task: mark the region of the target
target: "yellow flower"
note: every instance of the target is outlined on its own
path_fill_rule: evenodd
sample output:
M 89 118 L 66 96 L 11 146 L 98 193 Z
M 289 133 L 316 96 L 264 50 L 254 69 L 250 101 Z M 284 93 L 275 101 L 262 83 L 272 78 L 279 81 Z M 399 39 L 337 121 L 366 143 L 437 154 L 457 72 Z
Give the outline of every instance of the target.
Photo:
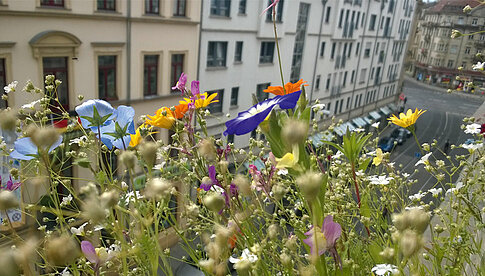
M 207 92 L 203 93 L 196 96 L 197 98 L 194 103 L 195 108 L 197 109 L 206 107 L 210 104 L 212 103 L 219 102 L 219 100 L 214 100 L 214 98 L 216 98 L 218 94 L 217 93 L 213 93 L 210 95 L 209 96 Z M 189 98 L 184 98 L 184 101 L 180 101 L 179 103 L 182 104 L 188 104 L 192 103 L 192 100 Z
M 376 155 L 373 159 L 373 165 L 378 166 L 380 165 L 383 159 L 383 153 L 381 149 L 379 147 L 376 151 Z
M 141 130 L 147 128 L 148 128 L 149 132 L 150 135 L 155 133 L 157 132 L 151 132 L 152 128 L 151 126 L 147 126 L 144 122 L 143 124 L 139 126 L 136 130 L 135 134 L 131 134 L 130 146 L 132 147 L 136 147 L 143 139 L 143 138 L 141 135 Z
M 281 158 L 275 158 L 277 162 L 276 168 L 279 169 L 290 168 L 294 168 L 297 166 L 299 158 L 299 150 L 297 145 L 294 145 L 292 149 L 293 153 L 287 153 Z
M 167 107 L 162 107 L 155 112 L 157 113 L 153 116 L 147 115 L 148 118 L 145 123 L 149 125 L 167 129 L 170 129 L 174 123 L 176 119 L 172 111 Z
M 417 120 L 426 110 L 419 110 L 416 108 L 414 112 L 410 109 L 408 109 L 406 114 L 402 113 L 399 114 L 399 118 L 394 115 L 390 118 L 387 119 L 389 120 L 396 125 L 406 128 L 410 126 L 415 124 Z

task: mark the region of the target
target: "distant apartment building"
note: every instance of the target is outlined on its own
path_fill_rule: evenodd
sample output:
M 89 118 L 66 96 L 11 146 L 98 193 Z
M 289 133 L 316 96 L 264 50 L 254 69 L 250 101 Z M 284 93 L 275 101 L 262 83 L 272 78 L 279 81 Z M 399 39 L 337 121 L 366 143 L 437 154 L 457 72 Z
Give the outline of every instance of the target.
M 410 56 L 412 60 L 410 71 L 416 79 L 452 88 L 466 89 L 466 83 L 471 81 L 480 86 L 484 86 L 485 78 L 480 72 L 472 71 L 472 65 L 478 62 L 476 54 L 485 52 L 485 33 L 476 33 L 485 30 L 485 6 L 477 7 L 480 2 L 463 0 L 442 0 L 442 1 L 429 5 L 420 13 L 414 42 L 410 49 Z M 464 34 L 473 34 L 451 39 L 452 30 L 457 30 Z M 467 5 L 478 8 L 469 13 L 464 13 L 463 8 Z M 458 67 L 464 67 L 460 72 Z M 460 80 L 455 79 L 459 74 Z
M 338 0 L 320 1 L 279 0 L 276 10 L 276 20 L 285 82 L 303 79 L 309 82 L 306 91 L 309 99 L 313 101 L 318 99 L 332 115 L 314 116 L 320 122 L 328 121 L 331 116 L 346 120 L 358 117 L 349 127 L 361 127 L 373 120 L 378 120 L 390 112 L 386 105 L 394 102 L 400 91 L 400 76 L 415 5 L 414 1 Z M 272 2 L 267 0 L 205 0 L 202 6 L 199 78 L 204 90 L 218 93 L 220 102 L 210 108 L 214 117 L 209 123 L 210 133 L 219 136 L 224 130 L 225 115 L 235 116 L 252 105 L 252 93 L 260 100 L 273 96 L 262 91 L 269 86 L 282 85 L 281 80 L 270 12 L 260 14 Z M 227 140 L 241 147 L 247 146 L 248 138 L 257 136 L 254 132 L 243 136 L 229 136 Z M 382 106 L 385 114 L 378 114 Z

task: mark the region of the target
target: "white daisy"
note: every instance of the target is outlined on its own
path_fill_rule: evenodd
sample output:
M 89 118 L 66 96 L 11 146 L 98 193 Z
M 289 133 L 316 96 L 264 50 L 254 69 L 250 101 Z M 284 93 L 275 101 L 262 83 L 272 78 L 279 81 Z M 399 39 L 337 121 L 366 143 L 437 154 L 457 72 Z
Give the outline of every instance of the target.
M 230 262 L 234 264 L 236 264 L 240 262 L 241 261 L 247 261 L 251 263 L 253 263 L 257 261 L 258 259 L 257 255 L 254 254 L 250 252 L 248 248 L 247 248 L 243 250 L 240 257 L 236 258 L 235 258 L 231 256 L 229 259 Z
M 4 88 L 5 93 L 15 92 L 17 84 L 18 84 L 18 81 L 14 81 L 12 82 L 6 86 Z
M 277 175 L 287 175 L 288 174 L 288 170 L 286 169 L 280 169 L 279 171 L 278 169 Z
M 483 71 L 485 66 L 485 62 L 477 62 L 477 64 L 473 65 L 472 68 L 474 70 L 481 70 Z
M 80 236 L 84 236 L 85 234 L 85 232 L 84 227 L 89 223 L 87 222 L 83 224 L 78 228 L 73 227 L 72 226 L 70 230 L 72 234 Z
M 378 185 L 385 185 L 389 184 L 389 183 L 392 178 L 390 177 L 384 176 L 386 175 L 380 176 L 375 175 L 373 176 L 368 177 L 368 181 L 369 180 L 371 184 Z
M 24 109 L 33 109 L 37 103 L 40 103 L 40 99 L 35 101 L 34 101 L 30 103 L 22 105 L 21 108 Z
M 417 166 L 421 164 L 427 165 L 429 163 L 428 159 L 431 155 L 432 154 L 430 151 L 429 153 L 421 157 L 421 159 L 414 165 Z
M 375 128 L 379 128 L 380 122 L 376 122 L 372 124 L 370 125 Z
M 433 188 L 431 189 L 429 189 L 428 192 L 432 193 L 432 195 L 436 197 L 437 196 L 442 193 L 442 188 L 437 188 L 439 189 Z
M 395 265 L 389 264 L 377 264 L 379 265 L 374 266 L 371 271 L 375 273 L 375 274 L 379 276 L 396 274 L 400 272 L 399 271 Z
M 88 138 L 84 135 L 83 136 L 76 138 L 72 139 L 69 143 L 69 145 L 78 144 L 78 146 L 80 142 L 86 142 Z
M 479 134 L 481 130 L 481 125 L 476 123 L 472 123 L 474 124 L 467 125 L 464 131 L 465 133 L 470 134 Z
M 61 206 L 62 204 L 62 206 L 66 206 L 70 204 L 73 199 L 73 197 L 70 193 L 68 196 L 62 198 Z
M 411 195 L 410 194 L 409 199 L 413 201 L 415 200 L 419 201 L 428 193 L 426 192 L 420 192 L 413 195 Z
M 483 143 L 472 143 L 470 144 L 462 144 L 461 147 L 470 151 L 471 152 L 472 152 L 478 149 L 483 147 Z
M 459 181 L 461 182 L 457 182 L 455 187 L 453 188 L 448 189 L 446 192 L 446 194 L 453 193 L 457 192 L 459 190 L 464 186 L 463 183 L 464 182 Z

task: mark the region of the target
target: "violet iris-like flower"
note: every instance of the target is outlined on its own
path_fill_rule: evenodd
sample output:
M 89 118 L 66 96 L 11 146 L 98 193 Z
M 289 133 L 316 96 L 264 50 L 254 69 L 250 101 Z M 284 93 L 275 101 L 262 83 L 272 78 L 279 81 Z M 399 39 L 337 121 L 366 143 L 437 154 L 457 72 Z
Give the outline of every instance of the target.
M 183 94 L 185 91 L 185 87 L 187 80 L 187 75 L 183 72 L 182 72 L 179 78 L 179 79 L 174 87 L 172 87 L 172 90 L 176 90 L 177 89 L 181 91 Z
M 240 112 L 237 118 L 230 120 L 225 123 L 226 127 L 226 132 L 225 130 L 224 135 L 242 135 L 248 133 L 257 128 L 260 123 L 264 121 L 271 111 L 278 105 L 282 109 L 289 109 L 294 108 L 300 96 L 301 90 L 293 93 L 281 96 L 277 96 L 271 99 L 268 99 L 257 104 L 253 106 L 246 111 Z
M 32 141 L 30 137 L 25 137 L 17 140 L 14 144 L 14 151 L 10 153 L 10 157 L 21 160 L 29 160 L 33 159 L 39 154 L 38 149 L 38 148 Z M 48 152 L 50 153 L 61 144 L 63 140 L 63 136 L 59 136 L 58 140 L 49 148 Z
M 200 82 L 198 81 L 192 81 L 191 84 L 191 92 L 193 96 L 198 95 L 200 94 L 200 90 L 199 88 Z
M 216 170 L 214 165 L 212 165 L 208 167 L 208 174 L 211 181 L 210 183 L 202 183 L 199 188 L 204 190 L 205 191 L 209 191 L 213 184 L 214 185 L 219 185 L 219 182 L 216 177 Z
M 314 227 L 304 234 L 309 238 L 302 240 L 311 248 L 311 254 L 315 254 L 322 255 L 326 250 L 334 254 L 336 253 L 335 245 L 337 241 L 341 234 L 341 226 L 333 221 L 333 217 L 330 215 L 324 218 L 323 224 L 321 229 L 318 227 L 314 228 Z
M 134 125 L 134 118 L 135 112 L 133 108 L 131 107 L 121 105 L 116 109 L 117 117 L 111 123 L 100 128 L 101 137 L 101 141 L 111 150 L 113 146 L 117 148 L 126 150 L 131 140 L 131 134 L 135 135 L 136 131 Z
M 79 117 L 82 125 L 86 129 L 90 129 L 97 134 L 100 127 L 105 126 L 111 123 L 116 116 L 116 110 L 107 102 L 103 100 L 95 99 L 97 100 L 89 100 L 80 105 L 75 108 L 75 110 Z
M 99 265 L 100 261 L 101 261 L 93 245 L 88 241 L 82 241 L 81 244 L 81 249 L 87 260 L 92 263 L 96 265 L 96 266 Z

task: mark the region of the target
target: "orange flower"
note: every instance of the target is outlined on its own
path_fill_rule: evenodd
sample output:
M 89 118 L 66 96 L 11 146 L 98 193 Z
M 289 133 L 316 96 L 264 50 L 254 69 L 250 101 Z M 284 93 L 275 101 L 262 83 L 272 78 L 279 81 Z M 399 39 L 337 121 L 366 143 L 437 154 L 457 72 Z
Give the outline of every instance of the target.
M 284 88 L 284 90 L 282 86 L 270 86 L 265 90 L 262 92 L 271 93 L 277 95 L 285 95 L 285 90 L 287 95 L 301 90 L 301 85 L 308 86 L 308 85 L 305 80 L 304 82 L 301 78 L 298 82 L 294 83 L 289 82 L 285 84 Z
M 175 109 L 174 114 L 177 119 L 182 119 L 187 111 L 188 111 L 188 105 L 186 104 L 180 104 L 174 107 Z
M 157 113 L 153 116 L 147 115 L 148 119 L 146 120 L 146 124 L 162 128 L 169 129 L 171 128 L 174 123 L 176 119 L 174 112 L 169 109 L 171 108 L 166 107 L 162 107 L 155 112 Z

